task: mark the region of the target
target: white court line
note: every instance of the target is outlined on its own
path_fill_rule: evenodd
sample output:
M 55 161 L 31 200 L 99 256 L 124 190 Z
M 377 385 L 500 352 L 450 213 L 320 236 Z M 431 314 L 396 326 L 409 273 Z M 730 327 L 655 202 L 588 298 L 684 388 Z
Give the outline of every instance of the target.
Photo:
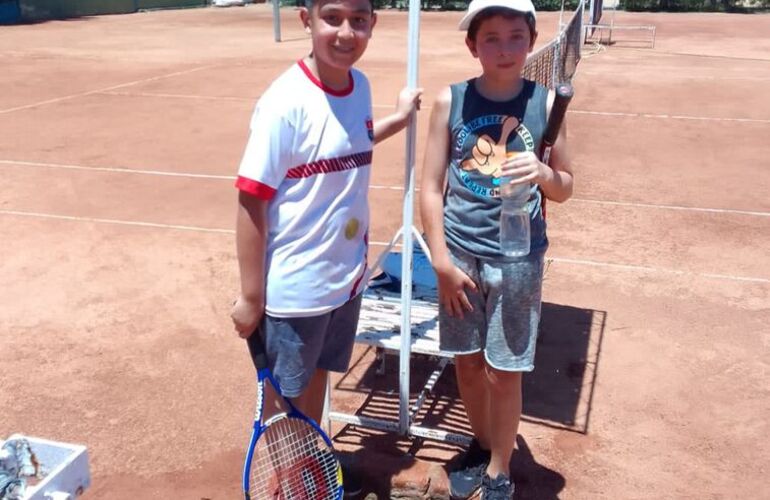
M 92 171 L 146 175 L 167 176 L 171 177 L 194 178 L 229 180 L 235 180 L 237 176 L 227 175 L 185 173 L 151 170 L 132 169 L 119 167 L 94 167 L 65 164 L 4 160 L 0 160 L 0 165 L 9 165 L 11 166 L 18 165 L 30 167 L 37 167 L 69 170 Z
M 736 118 L 708 117 L 681 115 L 656 114 L 642 113 L 612 112 L 580 110 L 569 110 L 568 113 L 573 114 L 582 114 L 604 116 L 612 116 L 642 118 L 667 119 L 702 121 L 733 122 L 756 123 L 770 123 L 770 119 Z
M 204 66 L 157 76 L 125 83 L 113 86 L 60 97 L 38 102 L 6 109 L 0 110 L 0 114 L 10 113 L 11 112 L 55 103 L 76 98 L 105 92 L 117 89 L 154 81 L 199 71 L 217 66 L 215 65 L 207 65 Z
M 105 95 L 117 96 L 134 97 L 172 98 L 183 99 L 213 100 L 223 100 L 249 102 L 256 102 L 257 98 L 229 96 L 210 96 L 198 95 L 176 94 L 159 93 L 137 92 L 123 92 L 106 91 L 98 93 Z
M 113 219 L 61 215 L 22 211 L 6 210 L 0 209 L 0 214 L 13 216 L 28 217 L 84 222 L 101 223 L 119 225 L 169 229 L 181 230 L 198 232 L 213 233 L 235 234 L 235 231 L 231 229 L 208 228 L 195 226 L 177 225 L 136 221 L 129 221 Z
M 185 71 L 124 84 L 108 88 L 81 93 L 8 109 L 0 110 L 0 114 L 40 106 L 74 98 L 97 94 L 133 97 L 150 97 L 207 100 L 221 100 L 243 102 L 256 102 L 260 97 L 249 98 L 226 96 L 205 96 L 197 95 L 148 93 L 136 92 L 112 92 L 111 90 L 139 84 L 163 78 L 169 77 L 213 67 L 214 65 L 207 66 Z M 700 121 L 732 122 L 747 123 L 770 123 L 770 119 L 710 117 L 682 115 L 596 111 L 580 110 L 568 110 L 569 114 L 584 114 L 602 116 L 665 119 Z M 394 109 L 395 105 L 391 104 L 372 104 L 373 109 Z M 421 110 L 426 111 L 432 110 L 430 105 L 422 105 Z
M 770 63 L 770 59 L 762 58 L 744 57 L 740 57 L 725 55 L 709 54 L 684 53 L 671 51 L 655 50 L 651 55 L 667 55 L 686 56 L 704 58 L 712 58 L 754 62 L 766 62 Z M 641 51 L 644 49 L 631 49 L 630 50 Z
M 770 283 L 770 279 L 763 278 L 728 275 L 709 273 L 699 273 L 665 268 L 661 268 L 646 266 L 622 264 L 618 264 L 605 262 L 557 257 L 546 257 L 546 260 L 550 260 L 563 263 L 601 267 L 607 267 L 625 270 L 635 271 L 652 272 L 681 275 L 685 276 L 688 275 L 716 279 L 761 283 Z
M 770 77 L 730 76 L 717 76 L 705 75 L 701 76 L 691 75 L 674 75 L 673 78 L 684 80 L 717 80 L 740 81 L 770 81 Z M 603 71 L 581 70 L 578 75 L 619 76 L 629 76 L 629 72 L 613 72 Z M 677 70 L 682 69 L 677 67 L 659 67 L 652 67 L 647 71 L 643 71 L 643 73 L 655 74 L 667 70 Z
M 192 173 L 160 171 L 155 170 L 132 169 L 120 167 L 93 167 L 76 165 L 21 161 L 5 160 L 0 160 L 0 165 L 17 166 L 60 169 L 67 170 L 90 171 L 130 174 L 163 176 L 174 177 L 211 179 L 236 181 L 237 176 L 231 175 L 200 174 Z M 370 189 L 377 189 L 403 191 L 404 187 L 398 186 L 370 185 Z
M 0 165 L 33 167 L 85 171 L 95 171 L 128 174 L 165 176 L 172 177 L 209 179 L 235 181 L 236 176 L 230 175 L 201 174 L 152 170 L 132 169 L 120 167 L 93 167 L 77 165 L 7 160 L 0 160 Z M 694 207 L 658 204 L 650 204 L 634 202 L 629 202 L 575 198 L 570 198 L 571 202 L 630 207 L 647 208 L 669 210 L 698 212 L 770 217 L 770 212 L 700 207 Z M 371 184 L 370 189 L 381 190 L 404 191 L 404 186 L 391 186 Z M 419 192 L 419 188 L 415 188 L 415 192 Z
M 129 226 L 190 231 L 197 232 L 226 234 L 231 235 L 235 234 L 235 230 L 182 225 L 178 225 L 111 219 L 61 215 L 0 209 L 0 215 L 41 218 L 82 222 L 100 223 Z M 619 264 L 605 262 L 557 257 L 547 257 L 555 262 L 600 267 L 605 267 L 624 270 L 662 273 L 716 279 L 756 283 L 770 283 L 770 279 L 763 278 L 707 273 L 701 273 L 671 269 L 637 265 Z M 390 242 L 370 241 L 369 246 L 387 246 Z
M 247 97 L 225 96 L 210 96 L 182 94 L 152 93 L 144 92 L 125 92 L 103 91 L 96 91 L 97 93 L 106 95 L 130 97 L 142 97 L 165 98 L 187 99 L 210 100 L 225 100 L 251 102 L 255 103 L 262 96 Z M 395 109 L 395 104 L 379 104 L 373 103 L 371 108 L 384 109 Z M 424 111 L 430 110 L 432 106 L 421 105 L 420 109 Z
M 248 97 L 226 96 L 209 96 L 199 95 L 177 94 L 132 92 L 97 91 L 101 94 L 117 96 L 134 97 L 172 98 L 181 99 L 215 100 L 223 100 L 247 102 L 251 102 L 256 103 L 261 96 Z M 379 104 L 373 103 L 371 108 L 384 109 L 395 109 L 395 104 Z M 430 110 L 431 106 L 425 105 L 421 105 L 420 109 L 424 111 Z
M 595 204 L 617 206 L 681 211 L 713 213 L 756 216 L 763 217 L 770 217 L 770 212 L 741 210 L 700 207 L 694 207 L 659 204 L 649 204 L 645 203 L 587 199 L 579 198 L 570 198 L 568 202 Z M 404 186 L 394 186 L 370 185 L 370 189 L 382 189 L 404 191 Z M 415 192 L 419 192 L 419 188 L 415 188 Z
M 712 208 L 692 207 L 671 205 L 638 203 L 634 202 L 625 202 L 601 200 L 596 200 L 576 198 L 570 198 L 569 202 L 573 202 L 594 204 L 620 206 L 630 207 L 647 208 L 671 210 L 699 212 L 727 214 L 746 215 L 764 217 L 770 217 L 770 212 L 724 209 Z

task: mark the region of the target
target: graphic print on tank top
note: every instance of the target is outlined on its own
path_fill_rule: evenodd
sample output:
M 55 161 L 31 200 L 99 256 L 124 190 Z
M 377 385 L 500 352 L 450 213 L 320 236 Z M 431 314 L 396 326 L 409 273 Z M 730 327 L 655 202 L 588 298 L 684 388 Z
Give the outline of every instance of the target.
M 535 142 L 531 133 L 517 117 L 513 116 L 496 114 L 497 115 L 483 115 L 466 124 L 456 136 L 456 141 L 453 151 L 456 156 L 457 164 L 461 167 L 460 177 L 467 188 L 480 196 L 493 197 L 499 197 L 501 169 L 501 165 L 511 153 L 535 151 Z M 470 174 L 475 171 L 489 179 L 485 179 Z M 480 184 L 484 180 L 485 185 Z

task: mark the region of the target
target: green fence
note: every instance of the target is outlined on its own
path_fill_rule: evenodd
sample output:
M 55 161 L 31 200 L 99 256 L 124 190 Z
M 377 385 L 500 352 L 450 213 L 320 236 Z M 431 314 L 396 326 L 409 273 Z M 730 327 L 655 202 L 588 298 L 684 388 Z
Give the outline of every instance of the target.
M 60 19 L 85 16 L 108 14 L 120 14 L 131 13 L 145 9 L 178 8 L 203 6 L 207 4 L 208 0 L 19 0 L 19 6 L 21 21 L 32 22 L 50 19 Z
M 211 3 L 204 0 L 137 0 L 136 2 L 138 11 L 139 10 L 174 8 L 199 7 Z
M 135 0 L 20 0 L 19 4 L 21 17 L 25 21 L 37 21 L 49 19 L 61 19 L 66 18 L 111 13 L 128 13 L 136 11 Z
M 420 0 L 422 10 L 444 10 L 455 11 L 467 9 L 468 4 L 471 0 Z M 390 8 L 408 10 L 409 0 L 372 0 L 375 9 L 385 9 Z M 538 11 L 547 11 L 560 10 L 562 6 L 562 0 L 533 0 L 535 6 Z M 305 0 L 279 0 L 281 6 L 287 7 L 300 6 L 305 4 Z M 574 11 L 580 0 L 566 0 L 564 4 L 565 11 Z
M 629 11 L 650 11 L 673 12 L 747 12 L 765 10 L 770 6 L 770 0 L 620 0 L 620 7 Z
M 0 0 L 0 24 L 9 24 L 14 23 L 18 21 L 20 16 L 19 8 L 17 0 Z

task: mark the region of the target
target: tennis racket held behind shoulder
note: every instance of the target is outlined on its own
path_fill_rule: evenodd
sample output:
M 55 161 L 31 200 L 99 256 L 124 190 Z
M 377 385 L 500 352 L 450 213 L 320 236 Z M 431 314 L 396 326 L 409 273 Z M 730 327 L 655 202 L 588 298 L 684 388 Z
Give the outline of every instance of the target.
M 318 424 L 298 410 L 289 399 L 281 396 L 285 410 L 265 419 L 265 391 L 269 383 L 276 394 L 281 395 L 280 386 L 269 370 L 260 331 L 256 331 L 246 340 L 257 372 L 257 401 L 253 429 L 244 465 L 243 476 L 243 491 L 246 500 L 340 500 L 343 494 L 342 475 L 340 465 L 333 451 L 331 441 Z
M 549 165 L 551 150 L 557 139 L 566 114 L 567 108 L 574 94 L 574 90 L 571 84 L 567 83 L 563 83 L 556 86 L 555 91 L 555 97 L 542 139 L 542 152 L 540 156 L 542 162 Z

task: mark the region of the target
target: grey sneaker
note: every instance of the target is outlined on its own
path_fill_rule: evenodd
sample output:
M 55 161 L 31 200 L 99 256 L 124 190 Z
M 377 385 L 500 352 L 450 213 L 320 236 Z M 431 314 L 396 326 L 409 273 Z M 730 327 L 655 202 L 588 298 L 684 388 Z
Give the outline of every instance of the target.
M 490 451 L 482 449 L 475 438 L 469 448 L 464 454 L 457 468 L 449 473 L 449 482 L 450 496 L 452 500 L 463 500 L 472 496 L 481 486 L 483 477 L 490 460 Z
M 492 479 L 485 473 L 482 480 L 480 500 L 512 500 L 513 498 L 515 487 L 513 482 L 507 477 L 500 473 L 496 478 Z

